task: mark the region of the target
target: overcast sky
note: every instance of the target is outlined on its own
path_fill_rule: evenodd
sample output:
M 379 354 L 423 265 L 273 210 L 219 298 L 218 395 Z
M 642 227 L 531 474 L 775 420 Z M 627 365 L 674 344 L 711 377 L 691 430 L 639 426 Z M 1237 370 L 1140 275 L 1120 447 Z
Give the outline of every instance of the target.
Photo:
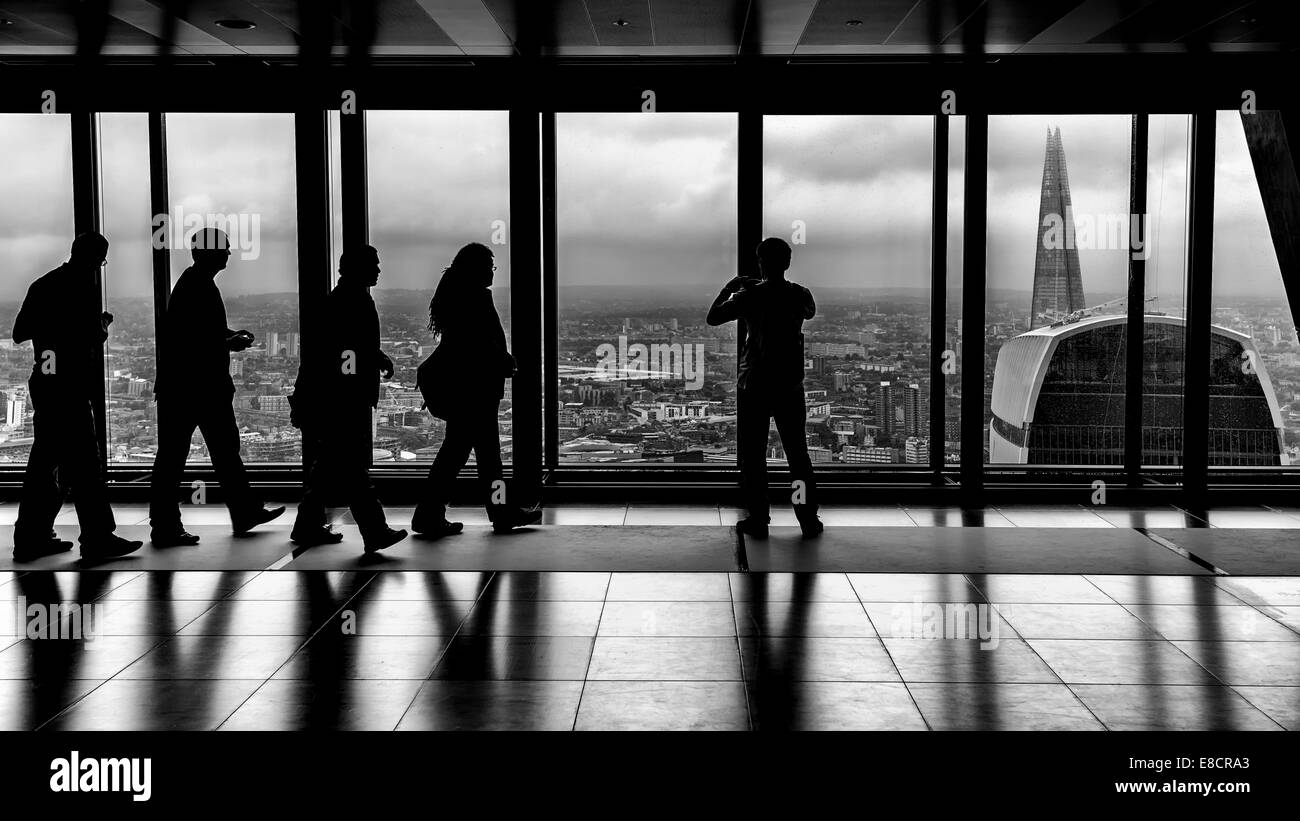
M 732 114 L 559 114 L 557 118 L 560 284 L 637 284 L 710 291 L 734 272 L 736 263 L 736 116 Z M 789 237 L 794 219 L 806 224 L 806 246 L 796 246 L 793 277 L 814 286 L 925 287 L 929 274 L 932 125 L 927 117 L 769 117 L 765 125 L 764 232 Z M 383 286 L 429 289 L 458 247 L 469 241 L 492 243 L 494 221 L 509 217 L 507 117 L 503 112 L 371 112 L 367 122 L 371 236 L 384 262 Z M 168 115 L 169 179 L 173 208 L 186 213 L 249 213 L 260 215 L 258 260 L 234 259 L 220 282 L 228 294 L 291 290 L 296 286 L 296 214 L 292 119 L 287 115 Z M 1047 127 L 1061 128 L 1076 218 L 1127 213 L 1129 118 L 1125 116 L 1016 116 L 990 120 L 988 278 L 990 288 L 1031 288 L 1042 168 Z M 57 115 L 0 115 L 0 299 L 18 299 L 29 281 L 66 258 L 72 227 L 68 118 Z M 1238 115 L 1227 111 L 1219 116 L 1215 228 L 1216 292 L 1280 296 L 1280 278 Z M 110 298 L 151 294 L 145 115 L 109 115 L 102 120 L 104 202 L 110 250 Z M 1186 117 L 1154 117 L 1151 129 L 1150 210 L 1163 218 L 1151 226 L 1150 292 L 1160 294 L 1165 311 L 1181 305 L 1187 149 Z M 1124 250 L 1080 250 L 1086 295 L 1121 292 L 1128 267 Z M 950 263 L 960 260 L 962 124 L 953 123 Z M 508 251 L 498 246 L 498 283 L 508 278 Z M 181 253 L 174 258 L 174 275 L 188 262 Z

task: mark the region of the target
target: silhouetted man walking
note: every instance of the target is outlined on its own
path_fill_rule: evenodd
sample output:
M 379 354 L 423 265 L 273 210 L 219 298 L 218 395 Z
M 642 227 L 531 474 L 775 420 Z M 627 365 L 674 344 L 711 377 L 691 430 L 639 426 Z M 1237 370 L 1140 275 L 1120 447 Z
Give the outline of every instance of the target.
M 52 527 L 67 491 L 71 491 L 80 527 L 80 550 L 83 558 L 95 559 L 126 555 L 143 544 L 114 535 L 115 521 L 108 500 L 99 452 L 93 397 L 102 387 L 103 365 L 97 350 L 107 338 L 112 315 L 101 310 L 96 276 L 106 261 L 109 244 L 103 236 L 93 232 L 80 235 L 73 242 L 69 261 L 32 283 L 13 326 L 14 342 L 32 341 L 35 361 L 29 384 L 30 399 L 34 412 L 33 443 L 26 468 L 14 538 L 14 560 L 28 561 L 70 550 L 73 543 L 59 539 Z
M 180 275 L 172 291 L 164 319 L 155 394 L 158 404 L 158 446 L 152 477 L 150 514 L 153 545 L 160 547 L 198 544 L 199 537 L 183 530 L 177 495 L 194 430 L 201 430 L 231 517 L 233 531 L 239 535 L 284 513 L 284 506 L 268 510 L 252 492 L 239 451 L 239 432 L 233 409 L 234 384 L 230 376 L 230 352 L 247 350 L 254 338 L 251 332 L 230 330 L 216 276 L 226 268 L 231 254 L 227 234 L 211 227 L 195 233 L 191 240 L 193 264 Z
M 815 304 L 810 290 L 784 278 L 791 261 L 791 248 L 782 239 L 766 238 L 756 249 L 762 279 L 735 277 L 720 291 L 706 318 L 711 326 L 739 320 L 737 395 L 737 447 L 743 499 L 749 515 L 736 525 L 746 535 L 766 537 L 770 519 L 767 485 L 766 452 L 770 423 L 774 418 L 795 486 L 791 489 L 795 512 L 805 537 L 820 533 L 823 525 L 817 515 L 816 488 L 805 433 L 806 408 L 803 387 L 804 368 L 802 323 L 815 315 Z
M 342 534 L 334 531 L 326 524 L 326 507 L 336 498 L 346 501 L 361 532 L 366 554 L 386 548 L 406 537 L 407 531 L 390 529 L 370 477 L 372 414 L 378 402 L 380 376 L 392 378 L 394 363 L 380 350 L 380 326 L 377 309 L 368 289 L 377 284 L 380 271 L 378 252 L 371 246 L 345 252 L 340 259 L 339 280 L 327 299 L 323 335 L 309 344 L 291 401 L 294 421 L 303 431 L 304 446 L 313 454 L 304 496 L 300 503 L 291 539 L 301 547 L 341 542 Z

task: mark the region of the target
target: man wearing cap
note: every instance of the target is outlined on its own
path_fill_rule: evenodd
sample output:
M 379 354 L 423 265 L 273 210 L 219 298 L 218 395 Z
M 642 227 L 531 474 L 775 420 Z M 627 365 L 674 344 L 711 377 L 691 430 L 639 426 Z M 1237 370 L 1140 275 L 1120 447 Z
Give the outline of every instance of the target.
M 214 279 L 227 265 L 231 254 L 227 235 L 216 228 L 198 230 L 191 239 L 193 264 L 180 275 L 168 301 L 159 348 L 158 375 L 154 388 L 158 406 L 158 446 L 152 478 L 150 514 L 152 543 L 159 548 L 198 544 L 199 537 L 183 530 L 177 496 L 194 430 L 202 432 L 236 534 L 241 534 L 284 513 L 284 506 L 268 510 L 252 491 L 239 452 L 240 439 L 233 409 L 234 384 L 230 376 L 230 352 L 247 350 L 254 338 L 250 331 L 229 329 L 222 297 Z

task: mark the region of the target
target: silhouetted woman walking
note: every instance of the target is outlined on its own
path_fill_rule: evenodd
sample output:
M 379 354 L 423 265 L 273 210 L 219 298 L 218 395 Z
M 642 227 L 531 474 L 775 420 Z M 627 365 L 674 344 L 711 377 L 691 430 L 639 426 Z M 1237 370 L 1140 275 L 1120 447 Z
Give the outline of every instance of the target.
M 463 523 L 446 521 L 446 508 L 457 476 L 474 451 L 481 496 L 496 533 L 541 521 L 540 509 L 524 509 L 508 501 L 503 480 L 498 423 L 498 406 L 504 394 L 504 380 L 514 376 L 517 364 L 507 348 L 505 334 L 490 293 L 495 267 L 490 248 L 475 242 L 460 249 L 444 272 L 429 306 L 430 326 L 440 340 L 421 376 L 421 389 L 434 398 L 429 410 L 447 421 L 445 438 L 431 467 L 426 495 L 415 511 L 411 529 L 430 538 L 462 532 Z

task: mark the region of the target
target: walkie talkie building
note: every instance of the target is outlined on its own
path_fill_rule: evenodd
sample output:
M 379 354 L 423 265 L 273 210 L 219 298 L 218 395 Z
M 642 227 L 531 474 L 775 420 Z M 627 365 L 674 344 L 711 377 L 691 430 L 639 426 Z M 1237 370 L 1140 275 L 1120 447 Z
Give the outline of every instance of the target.
M 999 352 L 994 377 L 989 442 L 991 463 L 1073 465 L 1122 463 L 1124 445 L 1126 316 L 1104 315 L 1034 329 L 1008 341 Z M 1283 465 L 1281 411 L 1273 386 L 1250 337 L 1233 330 L 1212 326 L 1209 396 L 1210 465 Z M 1182 452 L 1184 373 L 1182 358 L 1185 324 L 1184 318 L 1151 314 L 1144 317 L 1143 392 L 1143 463 L 1153 465 L 1180 465 Z

